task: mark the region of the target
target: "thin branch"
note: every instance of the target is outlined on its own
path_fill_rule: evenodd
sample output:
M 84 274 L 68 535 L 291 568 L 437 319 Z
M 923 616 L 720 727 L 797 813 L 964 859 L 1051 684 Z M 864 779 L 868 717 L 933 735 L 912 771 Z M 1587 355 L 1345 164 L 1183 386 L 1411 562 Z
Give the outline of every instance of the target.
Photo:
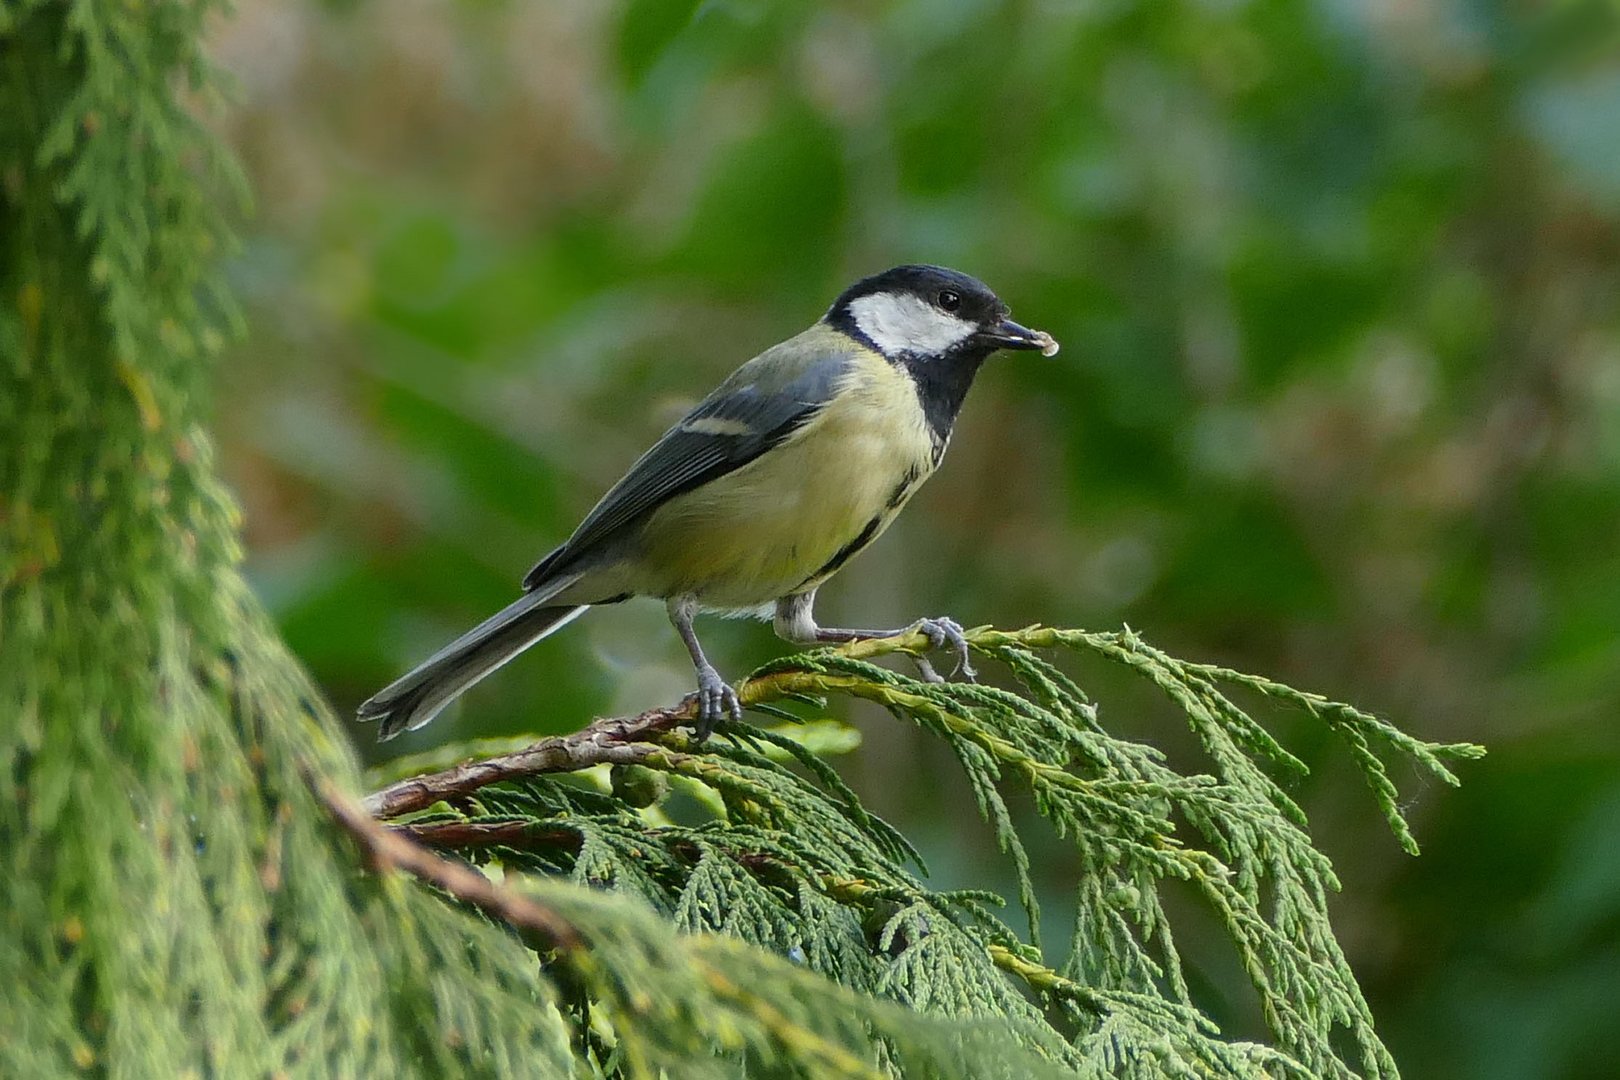
M 575 927 L 555 912 L 528 897 L 493 882 L 467 865 L 436 855 L 400 833 L 379 823 L 357 802 L 325 777 L 309 776 L 310 787 L 335 820 L 347 830 L 364 849 L 379 872 L 396 867 L 552 948 L 565 951 L 576 950 L 584 943 Z
M 575 829 L 547 826 L 526 820 L 496 821 L 448 821 L 389 826 L 390 831 L 407 837 L 420 844 L 439 849 L 459 849 L 495 847 L 526 848 L 534 845 L 580 847 L 581 833 Z
M 693 706 L 689 699 L 676 705 L 651 710 L 632 717 L 611 717 L 598 720 L 577 732 L 543 739 L 519 751 L 461 764 L 447 770 L 401 780 L 366 797 L 363 806 L 373 817 L 387 819 L 419 810 L 439 801 L 463 797 L 491 783 L 554 772 L 570 772 L 601 764 L 640 764 L 662 749 L 642 740 L 690 720 Z
M 1051 994 L 1072 1000 L 1100 1016 L 1107 1015 L 1109 1009 L 1098 994 L 1089 987 L 1063 976 L 1045 965 L 1029 960 L 1000 944 L 987 945 L 987 951 L 993 963 L 999 968 L 1019 978 L 1034 990 L 1044 994 Z
M 446 770 L 400 780 L 367 796 L 362 805 L 375 818 L 390 819 L 425 808 L 436 802 L 458 799 L 492 783 L 555 772 L 571 772 L 601 764 L 640 764 L 662 750 L 645 740 L 691 721 L 695 714 L 695 694 L 676 704 L 649 710 L 634 716 L 601 718 L 574 733 L 546 738 L 517 751 L 480 760 L 466 762 Z M 869 659 L 895 652 L 924 653 L 931 645 L 926 635 L 908 633 L 889 638 L 859 640 L 830 650 L 855 659 Z M 744 705 L 777 700 L 797 689 L 792 680 L 803 673 L 785 671 L 743 681 L 736 689 Z

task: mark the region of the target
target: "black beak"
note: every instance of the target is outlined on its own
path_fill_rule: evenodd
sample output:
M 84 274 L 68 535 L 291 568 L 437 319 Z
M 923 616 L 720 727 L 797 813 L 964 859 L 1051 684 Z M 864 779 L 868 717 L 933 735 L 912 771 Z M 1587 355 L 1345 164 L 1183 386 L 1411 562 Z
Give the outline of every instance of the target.
M 1004 319 L 994 327 L 979 332 L 979 339 L 995 348 L 1015 350 L 1038 350 L 1049 356 L 1057 352 L 1058 344 L 1048 333 L 1025 327 L 1009 319 Z

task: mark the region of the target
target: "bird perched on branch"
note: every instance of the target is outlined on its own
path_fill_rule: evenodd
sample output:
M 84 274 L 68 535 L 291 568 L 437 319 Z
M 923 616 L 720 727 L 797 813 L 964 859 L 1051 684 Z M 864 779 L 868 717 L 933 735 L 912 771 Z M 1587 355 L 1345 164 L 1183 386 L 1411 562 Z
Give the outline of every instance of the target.
M 697 671 L 697 735 L 705 738 L 722 717 L 741 718 L 739 697 L 705 657 L 692 624 L 700 611 L 773 617 L 776 633 L 795 644 L 839 642 L 919 631 L 938 649 L 950 647 L 967 674 L 967 645 L 960 625 L 947 618 L 924 619 L 897 631 L 821 628 L 811 613 L 817 588 L 881 534 L 942 458 L 961 404 L 983 361 L 1000 349 L 1058 351 L 1052 336 L 1012 322 L 1007 305 L 976 278 L 937 266 L 906 265 L 863 279 L 846 290 L 815 325 L 746 362 L 646 452 L 597 504 L 567 541 L 540 561 L 523 580 L 523 596 L 449 644 L 359 706 L 361 720 L 380 720 L 380 740 L 423 726 L 464 691 L 521 652 L 596 606 L 640 596 L 663 599 Z

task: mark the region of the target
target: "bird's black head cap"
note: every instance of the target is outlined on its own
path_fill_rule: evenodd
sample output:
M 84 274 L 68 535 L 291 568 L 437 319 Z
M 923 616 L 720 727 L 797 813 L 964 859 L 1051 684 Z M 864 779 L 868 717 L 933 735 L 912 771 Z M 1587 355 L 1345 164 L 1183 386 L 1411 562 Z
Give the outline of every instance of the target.
M 946 267 L 906 263 L 859 280 L 844 291 L 834 302 L 827 315 L 828 321 L 861 338 L 867 337 L 856 323 L 857 302 L 883 296 L 911 298 L 943 315 L 948 315 L 974 328 L 995 327 L 1010 313 L 1007 305 L 983 282 L 967 274 Z

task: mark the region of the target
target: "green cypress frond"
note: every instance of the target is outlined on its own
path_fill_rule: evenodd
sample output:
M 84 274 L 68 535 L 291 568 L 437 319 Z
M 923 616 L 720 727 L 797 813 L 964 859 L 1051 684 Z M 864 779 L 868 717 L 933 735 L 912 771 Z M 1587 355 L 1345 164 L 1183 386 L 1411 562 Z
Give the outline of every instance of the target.
M 1432 759 L 1470 756 L 1471 748 L 1424 745 L 1346 707 L 1163 654 L 1131 633 L 1101 634 L 1036 628 L 1010 633 L 981 627 L 968 638 L 976 651 L 1005 665 L 1016 691 L 992 685 L 920 682 L 870 662 L 886 653 L 925 647 L 920 638 L 865 642 L 783 658 L 761 668 L 741 689 L 748 704 L 844 696 L 872 701 L 945 741 L 1014 872 L 1032 929 L 1027 943 L 995 914 L 999 896 L 930 890 L 907 864 L 917 865 L 909 844 L 870 814 L 832 768 L 781 732 L 742 723 L 702 748 L 675 729 L 673 713 L 623 736 L 647 747 L 644 764 L 717 793 L 714 821 L 675 826 L 650 806 L 633 815 L 610 799 L 593 811 L 577 801 L 529 800 L 536 824 L 569 822 L 596 838 L 542 860 L 513 856 L 532 872 L 586 874 L 592 883 L 641 897 L 687 932 L 720 932 L 797 959 L 804 967 L 921 1013 L 1007 1019 L 1030 1049 L 1068 1068 L 1129 1075 L 1395 1075 L 1362 995 L 1331 931 L 1326 897 L 1340 886 L 1327 859 L 1310 843 L 1302 813 L 1266 768 L 1297 776 L 1304 767 L 1217 686 L 1246 685 L 1340 723 L 1353 748 L 1381 731 L 1387 746 L 1417 746 Z M 1200 1012 L 1187 983 L 1162 892 L 1169 882 L 1191 889 L 1226 930 L 1276 1041 L 1272 1047 L 1224 1041 Z M 1077 677 L 1039 649 L 1101 656 L 1139 674 L 1181 708 L 1213 768 L 1207 773 L 1177 773 L 1157 750 L 1106 730 Z M 1029 861 L 1003 792 L 1020 788 L 1078 855 L 1077 914 L 1068 955 L 1054 968 L 1041 958 Z M 537 779 L 479 789 L 477 803 L 522 814 L 511 800 Z M 426 841 L 478 855 L 436 834 Z M 425 830 L 421 816 L 402 818 L 408 829 Z
M 533 882 L 525 888 L 579 928 L 584 948 L 553 958 L 549 966 L 578 989 L 582 1018 L 598 1035 L 595 1060 L 630 1077 L 747 1075 L 794 1077 L 1035 1077 L 1060 1073 L 1010 1040 L 1005 1023 L 944 1023 L 892 1005 L 877 1005 L 814 975 L 791 961 L 767 955 L 732 938 L 704 934 L 670 935 L 667 924 L 636 903 L 562 885 Z

